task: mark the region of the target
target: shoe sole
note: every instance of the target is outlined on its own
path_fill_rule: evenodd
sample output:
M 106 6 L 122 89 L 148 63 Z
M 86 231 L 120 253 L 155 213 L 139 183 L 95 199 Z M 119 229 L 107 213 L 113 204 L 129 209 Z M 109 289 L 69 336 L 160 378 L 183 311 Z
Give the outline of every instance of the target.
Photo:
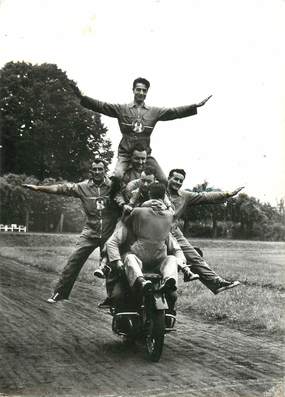
M 51 304 L 57 303 L 59 299 L 54 299 L 58 297 L 59 297 L 59 293 L 58 292 L 54 294 L 51 298 L 47 299 L 47 302 Z
M 105 279 L 105 275 L 103 274 L 94 272 L 94 276 L 101 279 Z
M 52 299 L 48 299 L 46 302 L 50 304 L 54 304 L 58 302 L 58 301 Z
M 177 289 L 177 287 L 174 279 L 171 278 L 171 279 L 166 280 L 165 284 L 160 288 L 161 293 L 162 292 L 169 291 L 176 291 Z
M 231 289 L 241 284 L 240 283 L 239 281 L 235 281 L 235 282 L 231 284 L 228 286 L 222 287 L 218 289 L 213 293 L 218 294 L 219 294 L 219 293 L 229 289 Z
M 109 310 L 112 306 L 111 305 L 107 306 L 107 305 L 102 306 L 98 305 L 98 308 L 101 310 Z

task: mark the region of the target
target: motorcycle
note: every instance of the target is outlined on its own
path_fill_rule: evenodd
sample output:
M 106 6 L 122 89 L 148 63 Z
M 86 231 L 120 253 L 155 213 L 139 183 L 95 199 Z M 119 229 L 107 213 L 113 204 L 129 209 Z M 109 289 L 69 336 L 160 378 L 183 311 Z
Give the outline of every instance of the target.
M 159 362 L 163 350 L 165 334 L 175 331 L 176 317 L 173 310 L 173 299 L 172 304 L 168 293 L 160 289 L 162 281 L 162 275 L 155 273 L 144 273 L 144 279 L 152 281 L 152 293 L 145 295 L 140 296 L 142 297 L 134 296 L 129 289 L 127 296 L 127 303 L 123 308 L 115 305 L 111 307 L 110 312 L 113 317 L 112 324 L 112 329 L 115 334 L 123 336 L 125 343 L 132 344 L 138 341 L 142 341 L 145 346 L 148 359 L 153 362 Z M 203 258 L 203 252 L 199 247 L 194 247 L 198 254 Z
M 175 331 L 176 316 L 168 312 L 169 309 L 165 292 L 160 290 L 162 279 L 161 275 L 154 273 L 145 273 L 144 278 L 152 282 L 152 291 L 149 293 L 136 298 L 132 297 L 128 300 L 131 304 L 126 311 L 122 311 L 122 309 L 115 306 L 111 307 L 111 313 L 113 317 L 112 324 L 112 329 L 115 334 L 122 336 L 127 343 L 133 343 L 137 341 L 142 341 L 145 346 L 148 359 L 153 362 L 159 362 L 163 350 L 165 334 L 171 332 Z

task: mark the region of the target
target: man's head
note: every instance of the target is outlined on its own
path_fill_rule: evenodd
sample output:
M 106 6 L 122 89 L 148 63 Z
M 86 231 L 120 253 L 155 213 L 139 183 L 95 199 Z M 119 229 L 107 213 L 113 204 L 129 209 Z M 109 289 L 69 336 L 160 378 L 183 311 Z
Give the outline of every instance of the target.
M 182 186 L 183 183 L 185 178 L 186 174 L 185 170 L 181 169 L 173 169 L 169 172 L 168 181 L 168 190 L 177 192 Z
M 96 158 L 92 163 L 89 171 L 90 175 L 90 179 L 96 184 L 98 184 L 102 183 L 105 177 L 106 173 L 107 165 L 105 161 L 101 158 Z
M 136 170 L 137 171 L 141 172 L 144 168 L 147 158 L 147 152 L 145 148 L 141 145 L 137 144 L 134 148 L 131 156 L 131 160 L 132 168 Z
M 165 185 L 162 183 L 157 183 L 153 182 L 155 183 L 150 184 L 149 189 L 149 195 L 150 199 L 152 199 L 163 200 L 165 196 L 166 190 Z
M 142 172 L 140 178 L 140 186 L 139 188 L 141 192 L 146 193 L 147 193 L 150 185 L 151 184 L 156 181 L 156 173 L 154 168 L 149 166 L 150 167 L 146 167 Z
M 138 77 L 140 78 L 136 78 L 133 82 L 133 85 L 134 101 L 139 104 L 143 103 L 146 97 L 150 85 L 149 81 L 144 78 Z

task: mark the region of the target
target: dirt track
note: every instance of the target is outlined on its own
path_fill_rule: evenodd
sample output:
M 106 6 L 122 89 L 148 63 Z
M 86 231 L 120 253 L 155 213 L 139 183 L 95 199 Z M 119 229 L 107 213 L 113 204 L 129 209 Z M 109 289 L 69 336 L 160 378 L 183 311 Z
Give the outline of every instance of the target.
M 159 396 L 232 397 L 276 396 L 281 397 L 280 390 L 284 373 L 282 345 L 267 338 L 250 336 L 220 325 L 212 325 L 179 315 L 178 319 L 177 332 L 166 336 L 166 343 L 160 363 L 154 364 L 146 361 L 142 347 L 127 348 L 118 337 L 112 334 L 110 315 L 97 309 L 97 304 L 101 297 L 97 295 L 93 285 L 76 282 L 71 301 L 50 305 L 44 301 L 50 293 L 50 285 L 56 276 L 19 263 L 9 259 L 0 258 L 0 311 L 1 315 L 0 338 L 0 396 L 97 396 L 104 397 L 127 396 Z

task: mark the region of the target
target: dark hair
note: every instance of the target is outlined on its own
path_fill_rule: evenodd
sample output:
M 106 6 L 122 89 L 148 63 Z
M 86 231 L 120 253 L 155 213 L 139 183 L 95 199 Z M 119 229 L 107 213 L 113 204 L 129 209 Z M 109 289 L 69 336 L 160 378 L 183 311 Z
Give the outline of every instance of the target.
M 111 200 L 115 200 L 114 199 L 116 195 L 121 189 L 121 183 L 120 178 L 119 178 L 115 176 L 111 176 L 110 178 L 111 182 L 109 196 Z
M 147 151 L 147 150 L 143 144 L 141 143 L 136 143 L 133 148 L 132 153 L 135 151 L 140 151 L 138 152 L 146 151 Z
M 122 209 L 118 204 L 115 199 L 115 198 L 120 190 L 121 190 L 121 182 L 119 178 L 115 176 L 111 176 L 110 179 L 111 182 L 109 194 L 110 202 L 110 206 L 113 211 L 115 211 L 114 216 L 118 216 L 122 215 Z
M 141 77 L 136 78 L 133 82 L 133 89 L 135 88 L 136 84 L 140 83 L 144 84 L 147 88 L 147 90 L 148 90 L 150 86 L 150 82 L 146 79 Z
M 142 172 L 143 172 L 147 175 L 154 175 L 156 178 L 156 171 L 154 167 L 150 166 L 146 166 Z
M 185 179 L 186 175 L 186 173 L 184 169 L 172 169 L 169 173 L 168 180 L 174 173 L 178 173 L 183 175 Z
M 99 157 L 95 157 L 92 161 L 91 165 L 91 169 L 94 163 L 96 164 L 103 163 L 103 164 L 106 170 L 107 166 L 107 163 L 103 158 Z
M 149 189 L 149 195 L 151 199 L 164 199 L 166 191 L 166 188 L 164 184 L 160 183 L 153 182 L 155 183 L 150 184 Z

